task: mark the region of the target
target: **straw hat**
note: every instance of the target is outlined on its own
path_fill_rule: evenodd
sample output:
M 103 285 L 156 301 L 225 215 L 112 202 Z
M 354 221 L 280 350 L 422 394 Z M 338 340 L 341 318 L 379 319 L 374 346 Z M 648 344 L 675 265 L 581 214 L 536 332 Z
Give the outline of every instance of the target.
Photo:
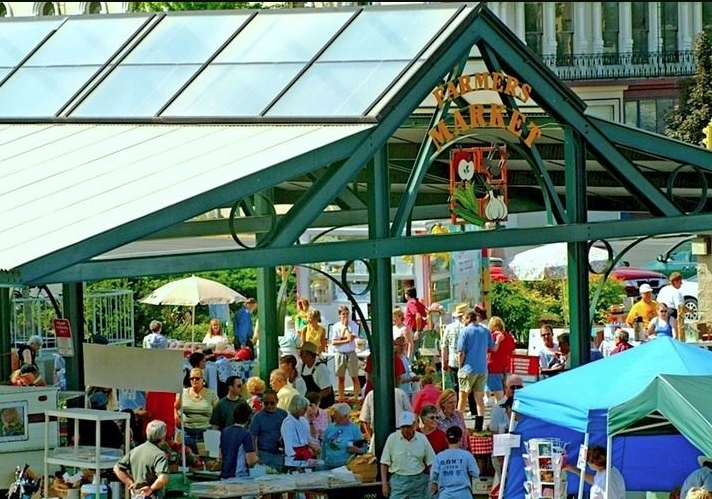
M 468 310 L 469 308 L 467 303 L 459 303 L 455 308 L 455 309 L 452 314 L 453 317 L 460 317 L 464 315 Z

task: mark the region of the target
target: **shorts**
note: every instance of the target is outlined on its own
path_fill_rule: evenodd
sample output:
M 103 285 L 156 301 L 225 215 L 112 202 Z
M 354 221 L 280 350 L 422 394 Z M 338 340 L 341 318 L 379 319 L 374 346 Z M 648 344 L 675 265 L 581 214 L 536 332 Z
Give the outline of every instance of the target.
M 335 372 L 338 377 L 343 377 L 348 369 L 349 374 L 352 378 L 358 376 L 359 366 L 358 357 L 355 351 L 352 351 L 347 353 L 337 352 L 335 354 Z
M 264 465 L 274 469 L 279 473 L 283 473 L 285 468 L 284 463 L 284 454 L 274 453 L 268 451 L 258 450 L 259 462 Z
M 505 375 L 502 373 L 496 373 L 494 374 L 488 374 L 487 378 L 486 389 L 488 391 L 504 391 L 504 381 Z
M 458 373 L 459 386 L 460 392 L 464 392 L 468 393 L 473 392 L 484 392 L 485 385 L 487 380 L 487 373 L 473 373 L 475 374 L 464 373 L 461 369 Z

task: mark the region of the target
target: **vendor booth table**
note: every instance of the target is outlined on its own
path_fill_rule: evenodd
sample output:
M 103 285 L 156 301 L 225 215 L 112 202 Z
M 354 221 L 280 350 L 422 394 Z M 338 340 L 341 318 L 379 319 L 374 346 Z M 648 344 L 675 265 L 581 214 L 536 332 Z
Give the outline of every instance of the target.
M 257 496 L 265 494 L 279 494 L 285 492 L 310 492 L 317 493 L 321 497 L 344 499 L 359 498 L 380 498 L 381 482 L 375 482 L 363 483 L 359 481 L 358 476 L 351 473 L 344 473 L 329 470 L 294 474 L 270 474 L 255 478 L 238 478 L 209 482 L 195 482 L 191 484 L 189 495 L 193 497 L 212 499 L 226 499 Z

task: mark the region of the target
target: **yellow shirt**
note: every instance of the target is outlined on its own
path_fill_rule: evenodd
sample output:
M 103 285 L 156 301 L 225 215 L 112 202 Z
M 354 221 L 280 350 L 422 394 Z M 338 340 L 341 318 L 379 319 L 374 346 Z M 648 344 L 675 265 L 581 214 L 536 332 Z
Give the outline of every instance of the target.
M 632 327 L 636 316 L 641 316 L 643 319 L 643 327 L 647 328 L 650 321 L 657 316 L 657 302 L 653 300 L 649 303 L 647 303 L 641 299 L 633 305 L 628 314 L 625 322 Z
M 325 339 L 325 328 L 319 325 L 315 328 L 310 324 L 306 324 L 306 332 L 305 336 L 306 342 L 310 342 L 316 345 L 320 350 L 321 348 L 324 337 Z

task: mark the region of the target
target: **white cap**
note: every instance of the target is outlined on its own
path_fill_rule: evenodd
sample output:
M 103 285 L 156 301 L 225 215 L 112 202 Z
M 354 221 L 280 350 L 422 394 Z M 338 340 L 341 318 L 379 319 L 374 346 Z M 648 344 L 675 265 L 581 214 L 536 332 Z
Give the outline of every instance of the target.
M 400 413 L 397 423 L 398 428 L 405 426 L 412 426 L 415 421 L 415 416 L 413 412 L 409 411 L 404 411 Z
M 647 292 L 652 292 L 653 290 L 651 286 L 649 284 L 645 283 L 640 286 L 639 291 L 640 295 L 641 295 Z

